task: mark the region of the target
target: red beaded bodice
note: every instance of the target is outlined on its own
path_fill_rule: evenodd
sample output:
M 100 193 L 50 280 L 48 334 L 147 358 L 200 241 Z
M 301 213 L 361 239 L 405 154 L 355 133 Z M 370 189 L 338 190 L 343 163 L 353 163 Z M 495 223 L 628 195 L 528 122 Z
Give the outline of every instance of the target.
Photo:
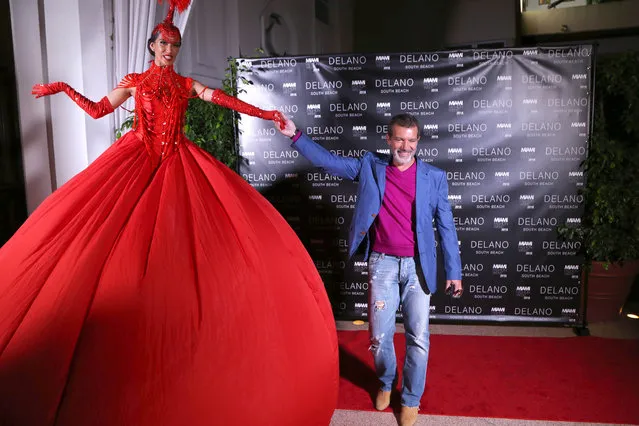
M 184 120 L 189 98 L 191 97 L 193 80 L 182 76 L 176 73 L 172 66 L 160 67 L 153 62 L 148 70 L 140 74 L 128 74 L 117 87 L 135 87 L 135 119 L 133 127 L 135 134 L 144 142 L 148 152 L 154 161 L 164 159 L 180 145 L 184 139 L 183 132 Z

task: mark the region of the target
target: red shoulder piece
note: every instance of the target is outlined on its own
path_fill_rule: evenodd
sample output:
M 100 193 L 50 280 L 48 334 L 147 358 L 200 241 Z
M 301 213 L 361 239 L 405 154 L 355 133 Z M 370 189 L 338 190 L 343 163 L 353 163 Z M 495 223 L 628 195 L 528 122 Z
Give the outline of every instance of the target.
M 139 78 L 141 74 L 135 73 L 130 73 L 132 74 L 127 74 L 120 82 L 117 86 L 117 88 L 129 88 L 134 87 L 138 84 Z
M 193 84 L 193 78 L 187 77 L 185 77 L 184 80 L 184 84 L 189 94 L 192 92 Z

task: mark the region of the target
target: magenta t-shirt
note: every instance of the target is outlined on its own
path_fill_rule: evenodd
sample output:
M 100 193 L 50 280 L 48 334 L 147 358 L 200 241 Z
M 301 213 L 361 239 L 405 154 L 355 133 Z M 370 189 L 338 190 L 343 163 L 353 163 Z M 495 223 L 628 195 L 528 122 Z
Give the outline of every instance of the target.
M 402 172 L 394 165 L 387 166 L 385 191 L 380 212 L 373 226 L 373 233 L 374 237 L 372 249 L 378 252 L 398 256 L 414 256 L 415 248 L 415 230 L 413 226 L 415 215 L 416 173 L 416 161 L 409 168 Z

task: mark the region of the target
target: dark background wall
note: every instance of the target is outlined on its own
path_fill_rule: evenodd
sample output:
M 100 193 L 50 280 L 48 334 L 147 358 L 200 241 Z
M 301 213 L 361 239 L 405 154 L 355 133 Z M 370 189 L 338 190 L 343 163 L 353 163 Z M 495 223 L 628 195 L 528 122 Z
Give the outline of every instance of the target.
M 0 62 L 0 246 L 17 230 L 26 217 L 26 204 L 22 163 L 22 158 L 18 127 L 18 113 L 13 54 L 11 25 L 8 0 L 0 0 Z

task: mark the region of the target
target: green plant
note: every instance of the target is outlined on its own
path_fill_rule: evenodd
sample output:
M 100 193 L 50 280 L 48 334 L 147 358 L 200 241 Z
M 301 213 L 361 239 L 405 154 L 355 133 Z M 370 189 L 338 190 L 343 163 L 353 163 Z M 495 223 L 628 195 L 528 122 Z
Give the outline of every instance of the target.
M 639 259 L 639 184 L 637 180 L 639 167 L 639 53 L 628 53 L 618 55 L 603 57 L 598 60 L 596 71 L 593 132 L 591 138 L 587 158 L 582 165 L 586 174 L 586 183 L 582 192 L 585 200 L 584 213 L 581 225 L 577 227 L 561 226 L 558 230 L 561 237 L 581 241 L 587 264 L 598 260 L 607 264 Z
M 186 111 L 184 131 L 186 137 L 226 165 L 232 169 L 236 170 L 237 160 L 236 132 L 238 131 L 239 114 L 231 110 L 209 102 L 203 101 L 197 97 L 189 100 L 188 106 Z M 246 85 L 253 83 L 241 75 L 246 69 L 230 56 L 227 61 L 228 65 L 226 69 L 221 89 L 230 95 L 235 96 L 239 93 L 236 82 L 239 77 Z M 116 131 L 116 138 L 120 138 L 124 132 L 131 128 L 133 124 L 134 117 L 130 115 Z

